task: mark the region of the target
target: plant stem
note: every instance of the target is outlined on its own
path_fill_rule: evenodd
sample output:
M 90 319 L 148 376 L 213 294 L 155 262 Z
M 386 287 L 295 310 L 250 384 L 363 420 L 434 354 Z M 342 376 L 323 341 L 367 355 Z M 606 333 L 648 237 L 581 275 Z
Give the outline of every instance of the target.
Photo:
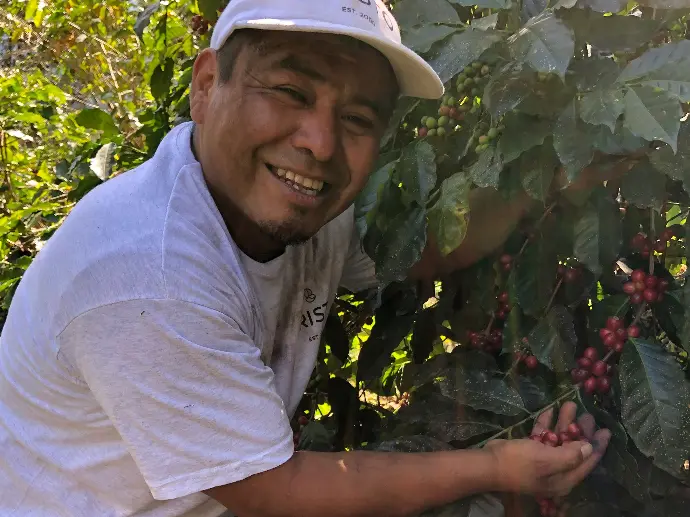
M 655 224 L 654 209 L 650 207 L 650 241 L 656 240 L 656 233 Z M 649 274 L 653 276 L 654 270 L 654 251 L 653 246 L 650 251 L 649 258 Z
M 539 228 L 544 221 L 557 205 L 556 200 L 549 205 L 545 211 L 535 223 L 534 228 L 535 230 Z M 530 241 L 528 237 L 523 244 L 516 257 L 520 257 L 523 253 Z
M 553 407 L 563 400 L 570 397 L 578 391 L 581 386 L 578 384 L 570 390 L 566 392 L 544 407 L 532 413 L 527 417 L 520 421 L 506 428 L 476 445 L 471 448 L 480 448 L 490 441 L 495 439 L 511 431 L 516 427 L 521 425 L 535 418 L 545 411 Z
M 492 327 L 495 320 L 495 311 L 492 315 L 488 324 L 484 331 L 484 335 L 488 335 L 491 330 Z
M 558 282 L 556 286 L 546 307 L 544 314 L 547 315 L 555 299 L 555 297 L 558 292 L 564 281 L 565 280 L 561 277 Z

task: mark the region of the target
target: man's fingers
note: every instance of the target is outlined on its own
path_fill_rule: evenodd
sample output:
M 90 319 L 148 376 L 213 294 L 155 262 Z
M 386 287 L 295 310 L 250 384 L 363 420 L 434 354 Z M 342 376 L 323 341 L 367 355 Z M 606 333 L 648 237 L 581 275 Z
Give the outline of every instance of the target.
M 594 435 L 596 427 L 595 419 L 591 414 L 587 413 L 581 416 L 578 420 L 578 424 L 583 432 L 584 436 L 591 441 Z
M 577 406 L 573 401 L 568 401 L 561 406 L 557 423 L 556 430 L 557 433 L 565 432 L 570 424 L 574 422 L 577 414 Z
M 554 410 L 551 408 L 539 415 L 535 423 L 532 433 L 532 435 L 539 435 L 544 431 L 550 429 L 552 423 Z
M 596 466 L 604 454 L 610 440 L 611 435 L 608 430 L 600 430 L 595 435 L 593 440 L 594 446 L 591 455 L 577 466 L 570 471 L 565 473 L 564 478 L 564 484 L 570 487 L 576 486 L 583 481 Z

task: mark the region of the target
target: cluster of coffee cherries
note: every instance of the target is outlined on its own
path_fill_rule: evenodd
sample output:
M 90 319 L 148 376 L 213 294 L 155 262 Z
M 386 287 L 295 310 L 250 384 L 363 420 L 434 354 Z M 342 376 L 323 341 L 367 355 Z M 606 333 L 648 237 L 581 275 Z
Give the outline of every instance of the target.
M 475 148 L 475 152 L 478 154 L 489 148 L 492 143 L 501 133 L 506 128 L 502 124 L 492 127 L 486 122 L 480 122 L 476 127 L 470 139 L 470 146 L 475 142 L 479 143 Z
M 522 352 L 518 351 L 515 355 L 516 362 L 519 364 L 524 364 L 528 370 L 535 370 L 538 366 L 539 363 L 537 358 L 533 355 L 528 352 Z
M 577 282 L 582 276 L 582 270 L 580 267 L 572 266 L 568 266 L 561 264 L 559 264 L 557 272 L 560 279 L 561 277 L 565 283 L 571 284 Z
M 615 315 L 607 319 L 606 327 L 599 330 L 599 335 L 606 350 L 612 350 L 617 353 L 622 353 L 625 342 L 628 338 L 635 338 L 640 336 L 640 328 L 636 324 L 632 324 L 626 329 L 623 321 Z
M 577 423 L 571 423 L 566 430 L 558 434 L 552 431 L 544 431 L 540 434 L 530 436 L 530 439 L 540 442 L 551 447 L 558 447 L 571 442 L 580 440 L 587 441 L 582 429 Z M 565 508 L 560 508 L 554 499 L 548 498 L 542 498 L 540 497 L 535 499 L 539 507 L 541 517 L 558 517 L 565 516 Z
M 456 90 L 460 96 L 477 97 L 481 92 L 488 82 L 491 71 L 490 65 L 479 60 L 464 68 L 464 69 L 456 78 Z
M 674 237 L 677 237 L 677 230 L 676 226 L 672 226 L 663 230 L 658 239 L 653 243 L 650 238 L 643 233 L 638 233 L 631 239 L 630 246 L 639 252 L 643 258 L 648 258 L 653 250 L 658 253 L 663 253 L 666 249 L 669 241 Z
M 299 443 L 302 429 L 309 423 L 309 418 L 305 415 L 300 415 L 297 420 L 297 422 L 299 429 L 293 432 L 293 443 L 296 448 Z
M 637 269 L 632 272 L 629 282 L 625 283 L 623 287 L 624 292 L 629 295 L 631 303 L 638 305 L 643 302 L 652 303 L 658 302 L 662 300 L 669 286 L 669 281 L 664 279 L 660 279 L 656 276 L 647 274 L 642 269 Z
M 447 95 L 442 98 L 442 103 L 438 110 L 438 117 L 427 116 L 423 116 L 421 120 L 421 125 L 417 131 L 418 138 L 422 139 L 428 137 L 438 136 L 441 137 L 445 136 L 456 127 L 456 123 L 464 120 L 465 114 L 471 109 L 469 105 L 465 104 L 459 104 L 457 98 Z
M 198 14 L 192 17 L 191 23 L 191 27 L 194 32 L 200 35 L 203 35 L 207 33 L 211 25 L 209 21 L 205 19 L 202 15 Z
M 503 343 L 503 332 L 499 328 L 495 328 L 487 332 L 480 332 L 472 331 L 468 332 L 468 336 L 470 343 L 473 348 L 490 352 L 496 352 L 502 349 Z M 495 320 L 505 320 L 511 309 L 509 302 L 509 294 L 503 290 L 496 298 L 498 305 L 494 315 Z
M 585 393 L 589 395 L 596 393 L 603 395 L 607 394 L 611 388 L 611 377 L 614 369 L 604 361 L 599 359 L 597 349 L 590 347 L 584 351 L 583 356 L 578 359 L 576 368 L 571 371 L 571 375 L 573 382 L 577 384 L 581 383 Z
M 499 259 L 500 266 L 503 270 L 507 272 L 511 270 L 513 266 L 513 256 L 509 254 L 505 253 L 507 254 L 502 254 Z

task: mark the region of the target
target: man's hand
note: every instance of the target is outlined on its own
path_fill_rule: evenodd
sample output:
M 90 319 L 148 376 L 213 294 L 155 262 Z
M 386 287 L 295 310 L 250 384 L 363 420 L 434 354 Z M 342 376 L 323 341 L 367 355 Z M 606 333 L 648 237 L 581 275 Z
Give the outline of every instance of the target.
M 592 471 L 603 456 L 610 438 L 610 432 L 606 430 L 595 431 L 595 423 L 593 417 L 587 414 L 580 417 L 578 423 L 584 434 L 585 440 L 570 443 L 554 448 L 533 440 L 497 440 L 490 442 L 486 446 L 495 456 L 498 476 L 505 492 L 529 494 L 544 497 L 557 497 L 566 495 Z M 555 429 L 556 433 L 564 432 L 575 420 L 577 407 L 574 403 L 568 402 L 562 406 Z M 545 430 L 550 430 L 553 413 L 552 409 L 541 415 L 537 421 L 532 434 L 539 435 Z

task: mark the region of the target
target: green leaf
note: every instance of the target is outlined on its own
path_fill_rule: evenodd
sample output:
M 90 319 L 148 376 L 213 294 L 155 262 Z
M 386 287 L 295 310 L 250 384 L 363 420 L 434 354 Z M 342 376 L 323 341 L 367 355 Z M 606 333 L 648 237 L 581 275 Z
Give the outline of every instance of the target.
M 374 259 L 376 264 L 376 273 L 381 283 L 385 285 L 392 282 L 405 280 L 409 269 L 420 260 L 427 236 L 426 225 L 426 214 L 424 208 L 413 206 L 396 214 L 390 221 L 377 247 Z
M 299 436 L 298 449 L 320 452 L 332 452 L 333 433 L 327 429 L 323 424 L 317 421 L 310 421 L 307 425 L 302 428 Z
M 644 85 L 665 90 L 671 96 L 683 102 L 690 102 L 690 40 L 682 40 L 682 41 L 651 49 L 638 58 L 630 62 L 622 72 L 618 80 L 620 82 Z
M 503 161 L 500 152 L 492 146 L 481 152 L 478 159 L 470 168 L 468 172 L 474 183 L 480 187 L 490 187 L 497 188 L 499 184 L 500 175 L 503 169 Z
M 399 178 L 402 181 L 404 190 L 421 206 L 425 206 L 429 194 L 434 187 L 436 182 L 436 174 L 435 153 L 433 148 L 427 141 L 419 140 L 403 148 L 403 150 L 396 171 Z
M 519 167 L 522 185 L 525 191 L 533 198 L 540 201 L 545 202 L 550 194 L 555 170 L 558 163 L 551 146 L 543 146 L 533 149 L 522 155 Z
M 508 69 L 493 75 L 486 88 L 482 99 L 490 113 L 495 117 L 499 117 L 511 111 L 526 99 L 533 94 L 535 87 L 535 79 L 534 74 L 521 70 Z
M 443 40 L 451 34 L 457 31 L 457 28 L 441 25 L 424 25 L 420 27 L 414 27 L 402 33 L 402 41 L 406 46 L 419 53 L 423 53 L 428 52 L 433 45 L 439 41 Z
M 687 9 L 688 7 L 687 0 L 640 0 L 639 3 L 646 6 L 656 9 Z
M 471 185 L 467 177 L 462 173 L 457 173 L 442 182 L 440 197 L 428 212 L 429 228 L 432 234 L 436 237 L 441 254 L 445 256 L 455 249 L 461 244 L 465 237 L 469 220 L 469 193 Z
M 563 78 L 574 52 L 574 41 L 572 31 L 568 27 L 555 17 L 552 10 L 548 10 L 531 19 L 516 33 L 507 40 L 511 51 L 515 59 L 528 63 L 536 72 L 556 73 Z
M 546 316 L 541 319 L 528 336 L 529 345 L 533 353 L 541 363 L 553 370 L 560 372 L 567 372 L 575 365 L 575 349 L 577 345 L 577 339 L 572 318 L 567 309 L 558 305 L 551 308 Z
M 432 23 L 459 23 L 460 19 L 454 8 L 445 0 L 406 0 L 395 7 L 395 18 L 402 29 L 407 30 L 412 27 Z
M 480 18 L 476 18 L 471 21 L 470 26 L 474 29 L 482 30 L 495 29 L 498 22 L 498 13 L 496 13 Z
M 607 193 L 606 189 L 599 189 L 593 197 L 581 208 L 573 226 L 574 238 L 574 256 L 598 276 L 602 271 L 602 267 L 609 267 L 617 259 L 622 243 L 622 225 L 618 205 Z
M 379 199 L 379 193 L 388 182 L 395 169 L 397 161 L 391 161 L 378 169 L 370 175 L 365 186 L 360 192 L 355 200 L 354 207 L 354 215 L 360 239 L 365 237 L 368 227 L 368 216 L 375 208 Z
M 137 15 L 136 21 L 134 25 L 134 31 L 142 42 L 144 41 L 143 37 L 143 33 L 150 23 L 150 19 L 153 14 L 160 8 L 160 2 L 155 2 L 157 3 L 152 4 L 147 7 Z
M 112 136 L 117 134 L 119 130 L 111 115 L 100 109 L 94 108 L 87 108 L 80 111 L 74 120 L 81 126 L 91 129 L 102 130 L 104 137 Z
M 662 146 L 657 150 L 650 154 L 649 158 L 651 163 L 655 168 L 674 180 L 682 180 L 685 191 L 690 193 L 690 125 L 684 122 L 681 126 L 679 134 L 677 152 L 674 153 L 670 147 L 666 146 Z
M 505 127 L 498 144 L 498 149 L 502 156 L 504 163 L 508 163 L 520 157 L 524 152 L 529 150 L 536 146 L 543 144 L 547 136 L 551 134 L 552 129 L 550 120 L 539 117 L 534 117 L 517 112 L 507 113 L 502 123 Z
M 501 35 L 491 30 L 479 30 L 468 28 L 448 38 L 440 48 L 429 57 L 429 62 L 444 83 L 456 75 L 478 58 L 491 46 L 502 39 Z
M 625 8 L 627 0 L 579 0 L 579 6 L 582 8 L 589 8 L 595 12 L 604 13 L 615 13 L 619 12 Z
M 624 98 L 625 107 L 624 124 L 633 134 L 650 141 L 658 140 L 668 143 L 675 151 L 677 147 L 677 138 L 680 126 L 680 119 L 682 115 L 682 110 L 679 101 L 663 91 L 657 91 L 647 86 L 633 87 L 628 90 Z
M 492 372 L 480 369 L 467 369 L 460 367 L 450 369 L 441 375 L 441 379 L 437 381 L 441 394 L 459 404 L 469 406 L 477 410 L 490 411 L 494 413 L 515 416 L 526 411 L 519 393 L 502 378 L 494 377 Z
M 621 412 L 623 424 L 636 445 L 642 453 L 651 458 L 656 466 L 679 478 L 683 464 L 690 453 L 690 390 L 689 385 L 680 367 L 672 356 L 665 352 L 660 344 L 639 339 L 630 339 L 620 360 Z
M 403 119 L 419 105 L 421 99 L 413 97 L 404 97 L 399 100 L 393 113 L 390 118 L 388 126 L 381 140 L 380 148 L 384 148 L 396 134 Z
M 602 125 L 594 127 L 592 131 L 592 138 L 594 147 L 598 150 L 606 154 L 620 155 L 629 153 L 643 149 L 648 144 L 645 140 L 632 134 L 628 129 L 623 126 L 622 120 L 619 120 L 613 132 L 609 127 Z
M 557 255 L 552 242 L 548 242 L 544 239 L 539 239 L 529 243 L 510 275 L 510 284 L 517 301 L 526 314 L 534 316 L 540 315 L 547 305 L 556 284 L 557 264 L 558 264 Z
M 171 58 L 167 58 L 164 64 L 159 64 L 155 69 L 150 79 L 151 93 L 160 105 L 164 102 L 169 92 L 174 70 L 174 60 Z
M 211 21 L 215 21 L 218 17 L 217 13 L 221 8 L 222 0 L 197 0 L 197 4 L 201 13 L 205 19 Z
M 25 14 L 24 19 L 27 21 L 32 21 L 37 11 L 38 5 L 38 0 L 28 0 L 26 4 L 25 10 Z
M 332 312 L 327 317 L 322 336 L 322 342 L 329 345 L 332 353 L 336 357 L 343 363 L 347 362 L 350 346 L 350 341 L 341 320 L 336 314 Z
M 102 146 L 91 161 L 90 166 L 91 170 L 96 174 L 100 180 L 105 181 L 108 179 L 112 171 L 114 164 L 114 156 L 116 149 L 116 144 L 111 142 Z
M 583 168 L 590 164 L 594 156 L 593 141 L 591 131 L 578 120 L 575 103 L 573 102 L 562 112 L 555 125 L 553 139 L 553 145 L 565 169 L 570 182 L 575 180 Z
M 660 210 L 666 198 L 666 177 L 653 167 L 647 162 L 640 162 L 633 167 L 628 173 L 623 176 L 621 187 L 621 195 L 629 202 L 639 207 L 644 208 L 651 207 Z
M 624 94 L 621 89 L 605 88 L 597 88 L 592 91 L 584 95 L 579 101 L 579 111 L 580 117 L 583 121 L 592 125 L 605 125 L 613 132 L 615 129 L 617 121 L 624 110 L 625 105 L 623 100 Z
M 643 502 L 648 496 L 648 488 L 638 472 L 638 464 L 634 457 L 629 453 L 625 447 L 625 442 L 621 442 L 616 439 L 612 439 L 603 458 L 603 465 L 611 474 L 615 480 L 619 483 L 638 501 Z
M 527 410 L 533 412 L 539 410 L 553 400 L 549 397 L 546 380 L 542 377 L 536 377 L 519 376 L 517 386 L 524 403 Z

